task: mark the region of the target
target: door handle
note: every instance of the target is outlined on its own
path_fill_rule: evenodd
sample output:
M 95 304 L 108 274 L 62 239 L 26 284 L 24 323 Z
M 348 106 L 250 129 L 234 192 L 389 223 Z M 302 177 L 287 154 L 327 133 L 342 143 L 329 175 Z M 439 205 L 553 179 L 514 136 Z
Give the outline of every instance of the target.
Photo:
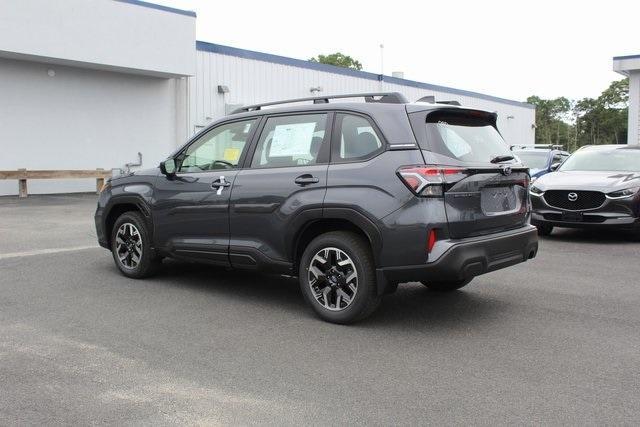
M 227 187 L 232 186 L 230 182 L 226 181 L 224 176 L 219 176 L 221 177 L 217 180 L 212 182 L 211 184 L 211 188 L 213 189 L 217 189 L 217 195 L 221 195 L 222 191 L 225 187 Z
M 297 177 L 294 182 L 297 184 L 302 186 L 319 182 L 319 179 L 309 174 L 305 174 Z

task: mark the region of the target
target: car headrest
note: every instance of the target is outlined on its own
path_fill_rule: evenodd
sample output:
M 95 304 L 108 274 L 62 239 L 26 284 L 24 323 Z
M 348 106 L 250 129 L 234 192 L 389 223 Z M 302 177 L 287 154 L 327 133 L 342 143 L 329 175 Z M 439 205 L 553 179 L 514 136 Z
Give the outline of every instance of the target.
M 351 140 L 346 146 L 346 150 L 345 150 L 349 157 L 361 157 L 366 155 L 378 149 L 378 145 L 376 137 L 370 132 L 363 132 L 358 134 L 355 140 Z
M 310 147 L 310 154 L 314 157 L 312 158 L 317 158 L 319 152 L 323 141 L 322 137 L 315 136 L 317 137 L 313 137 Z

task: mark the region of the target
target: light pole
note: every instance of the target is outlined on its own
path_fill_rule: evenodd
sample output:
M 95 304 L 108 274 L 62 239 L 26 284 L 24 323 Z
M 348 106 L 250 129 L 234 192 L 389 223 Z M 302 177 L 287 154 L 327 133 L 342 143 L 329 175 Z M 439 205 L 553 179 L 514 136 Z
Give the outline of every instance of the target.
M 381 67 L 380 72 L 379 85 L 380 91 L 383 91 L 383 82 L 384 68 L 384 46 L 381 42 L 381 44 L 379 44 L 380 52 L 380 65 Z

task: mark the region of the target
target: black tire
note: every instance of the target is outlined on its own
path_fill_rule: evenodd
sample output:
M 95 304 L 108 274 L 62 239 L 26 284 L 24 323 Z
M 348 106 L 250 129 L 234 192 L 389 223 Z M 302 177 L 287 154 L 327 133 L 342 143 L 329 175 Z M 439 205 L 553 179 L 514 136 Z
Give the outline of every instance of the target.
M 450 292 L 461 288 L 465 286 L 470 283 L 472 279 L 462 279 L 464 280 L 450 281 L 444 281 L 436 282 L 438 281 L 424 282 L 419 282 L 426 286 L 430 291 L 441 292 Z
M 547 224 L 536 224 L 537 231 L 538 235 L 543 236 L 547 236 L 551 234 L 553 230 L 554 226 Z
M 363 319 L 371 314 L 378 306 L 381 299 L 377 292 L 374 262 L 368 242 L 353 232 L 337 231 L 323 234 L 315 238 L 305 249 L 299 264 L 299 281 L 302 293 L 305 299 L 319 317 L 326 321 L 341 324 L 347 324 Z M 332 262 L 330 261 L 324 266 L 316 261 L 316 255 L 325 250 L 332 252 L 334 255 L 329 254 L 328 258 L 334 258 L 341 255 L 343 262 L 346 258 L 350 262 L 347 267 L 338 267 L 345 270 L 335 271 L 333 275 L 327 268 Z M 344 308 L 336 308 L 342 304 L 337 296 L 341 286 L 348 292 L 352 292 L 352 288 L 344 288 L 350 283 L 357 288 Z M 314 278 L 308 279 L 315 274 L 309 272 L 312 267 L 312 260 L 316 268 L 322 267 L 327 273 L 322 280 Z M 352 269 L 357 273 L 356 282 L 344 282 Z M 328 294 L 324 294 L 320 291 L 313 292 L 311 282 L 320 283 L 316 289 L 328 290 Z M 332 284 L 330 278 L 336 279 Z
M 111 251 L 116 265 L 123 275 L 130 278 L 139 279 L 145 278 L 154 274 L 161 263 L 161 259 L 154 251 L 151 246 L 150 235 L 147 224 L 142 216 L 139 212 L 131 211 L 124 213 L 117 218 L 111 231 Z M 136 263 L 133 257 L 129 256 L 122 260 L 120 255 L 119 248 L 122 248 L 118 234 L 122 227 L 129 228 L 127 225 L 132 225 L 139 234 L 141 241 L 140 245 L 134 245 L 142 251 Z M 131 251 L 124 251 L 128 253 Z

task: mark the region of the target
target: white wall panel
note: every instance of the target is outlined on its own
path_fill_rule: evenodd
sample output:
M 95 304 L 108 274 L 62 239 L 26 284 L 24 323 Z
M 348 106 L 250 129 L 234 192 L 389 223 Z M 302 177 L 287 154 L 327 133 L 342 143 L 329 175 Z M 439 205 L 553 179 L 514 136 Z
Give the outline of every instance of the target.
M 181 113 L 176 110 L 177 98 L 181 91 L 176 86 L 177 80 L 148 77 L 4 59 L 0 59 L 0 150 L 0 170 L 31 169 L 88 169 L 103 168 L 108 170 L 137 160 L 137 152 L 143 153 L 143 167 L 154 167 L 175 148 L 178 131 L 176 125 Z M 95 191 L 95 180 L 30 180 L 28 184 L 30 193 L 57 193 L 79 191 Z M 17 181 L 0 181 L 0 195 L 17 194 Z M 51 78 L 47 72 L 50 68 L 56 72 Z
M 31 60 L 107 70 L 115 70 L 167 77 L 194 74 L 195 14 L 179 11 L 158 10 L 159 6 L 150 4 L 145 7 L 125 1 L 97 0 L 0 0 L 0 57 Z
M 371 79 L 282 64 L 199 50 L 197 56 L 196 79 L 199 83 L 191 86 L 197 91 L 191 95 L 199 100 L 195 104 L 196 110 L 191 112 L 191 130 L 195 131 L 212 120 L 222 117 L 225 113 L 225 104 L 251 104 L 293 98 L 312 96 L 309 88 L 321 86 L 323 95 L 379 91 L 397 91 L 403 93 L 412 101 L 428 95 L 433 95 L 439 100 L 456 100 L 469 107 L 498 112 L 498 127 L 509 144 L 534 144 L 534 134 L 535 110 L 522 105 L 516 105 L 512 102 L 486 99 L 469 93 L 459 94 L 421 88 L 389 82 L 381 82 Z M 229 86 L 230 92 L 224 96 L 217 93 L 217 85 Z

